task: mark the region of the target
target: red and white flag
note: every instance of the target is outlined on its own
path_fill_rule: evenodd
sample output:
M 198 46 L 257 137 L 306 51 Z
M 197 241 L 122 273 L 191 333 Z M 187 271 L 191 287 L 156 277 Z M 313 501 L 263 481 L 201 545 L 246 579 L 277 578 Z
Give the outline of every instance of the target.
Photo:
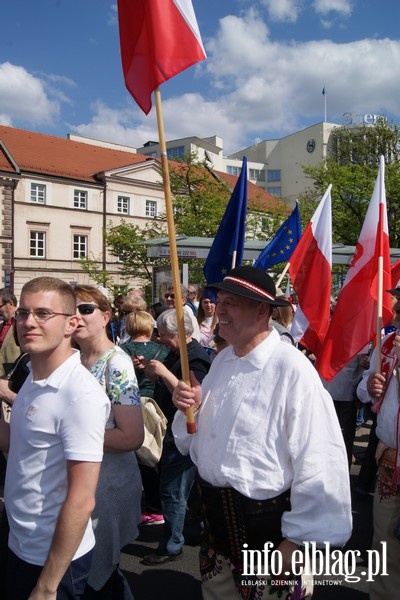
M 328 381 L 371 341 L 377 335 L 378 313 L 378 265 L 381 264 L 382 287 L 382 326 L 388 325 L 392 317 L 392 305 L 391 296 L 384 291 L 391 288 L 390 254 L 384 179 L 385 164 L 383 155 L 380 160 L 380 166 L 373 193 L 355 251 L 335 308 L 322 350 L 317 359 L 316 367 L 321 377 Z
M 306 228 L 290 259 L 289 271 L 293 287 L 298 297 L 298 304 L 291 330 L 293 337 L 315 354 L 318 354 L 329 325 L 330 313 L 332 266 L 332 226 L 331 203 L 331 185 L 329 185 L 314 214 Z
M 118 11 L 122 65 L 126 87 L 145 114 L 150 112 L 152 104 L 151 93 L 161 84 L 196 63 L 206 58 L 206 54 L 203 45 L 191 0 L 118 0 Z

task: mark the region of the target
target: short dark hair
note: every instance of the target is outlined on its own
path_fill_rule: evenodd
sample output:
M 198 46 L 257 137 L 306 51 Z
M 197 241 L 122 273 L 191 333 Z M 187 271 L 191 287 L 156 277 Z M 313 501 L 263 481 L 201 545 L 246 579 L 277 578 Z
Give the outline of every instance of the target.
M 0 291 L 0 295 L 2 303 L 6 304 L 10 302 L 16 307 L 18 302 L 16 297 L 11 291 L 9 288 L 2 288 Z

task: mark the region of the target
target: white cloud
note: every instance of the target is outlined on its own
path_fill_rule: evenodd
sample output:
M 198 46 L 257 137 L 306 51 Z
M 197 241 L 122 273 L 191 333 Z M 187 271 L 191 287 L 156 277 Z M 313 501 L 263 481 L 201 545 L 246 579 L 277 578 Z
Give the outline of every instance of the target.
M 34 76 L 22 67 L 7 62 L 0 64 L 0 113 L 6 114 L 9 120 L 21 119 L 34 124 L 48 124 L 58 117 L 60 109 L 59 102 L 50 99 L 46 91 L 44 81 L 39 78 Z
M 262 4 L 266 6 L 270 17 L 273 21 L 280 22 L 296 22 L 298 18 L 301 8 L 302 2 L 298 0 L 262 0 Z
M 0 125 L 5 126 L 12 126 L 12 121 L 9 115 L 4 114 L 0 114 Z
M 104 141 L 108 141 L 134 147 L 141 146 L 148 139 L 142 139 L 142 133 L 141 114 L 139 110 L 130 108 L 121 110 L 113 109 L 107 106 L 101 101 L 97 101 L 91 104 L 91 110 L 93 114 L 90 122 L 76 125 L 69 124 L 70 131 L 81 135 Z M 151 126 L 148 130 L 149 139 L 153 139 L 155 134 L 157 140 L 157 130 L 153 134 Z M 135 116 L 137 117 L 135 122 Z
M 400 73 L 400 41 L 368 39 L 342 44 L 327 40 L 304 42 L 278 43 L 271 40 L 268 29 L 257 17 L 256 13 L 250 12 L 243 18 L 231 16 L 221 20 L 220 29 L 208 48 L 207 72 L 213 77 L 213 85 L 220 95 L 218 102 L 221 113 L 230 116 L 229 138 L 240 137 L 239 128 L 243 137 L 255 136 L 272 137 L 278 132 L 291 132 L 307 119 L 310 124 L 323 118 L 322 86 L 326 85 L 328 92 L 328 118 L 339 123 L 343 113 L 350 110 L 357 111 L 400 114 L 400 104 L 396 88 Z M 220 129 L 216 133 L 226 138 L 226 133 Z M 241 125 L 231 131 L 232 123 Z M 197 106 L 194 118 L 197 122 Z
M 316 12 L 322 15 L 326 15 L 333 12 L 343 16 L 348 17 L 352 14 L 354 4 L 354 0 L 314 0 L 313 4 Z
M 341 44 L 330 40 L 282 42 L 271 38 L 270 29 L 254 9 L 240 17 L 231 15 L 221 19 L 216 36 L 206 42 L 208 58 L 192 76 L 198 91 L 171 97 L 171 90 L 176 89 L 174 84 L 162 91 L 166 138 L 171 139 L 196 135 L 202 137 L 217 135 L 224 139 L 224 153 L 228 154 L 250 145 L 255 138 L 268 139 L 282 136 L 322 120 L 324 115 L 324 99 L 321 93 L 323 86 L 327 91 L 327 119 L 340 124 L 344 112 L 373 113 L 387 115 L 400 115 L 400 100 L 397 87 L 400 76 L 400 41 L 387 39 L 367 39 Z M 44 75 L 34 76 L 21 67 L 6 63 L 0 66 L 0 120 L 14 123 L 19 119 L 39 126 L 56 120 L 60 109 L 70 102 L 68 93 L 73 91 L 74 82 Z M 91 105 L 89 116 L 76 118 L 75 107 L 70 111 L 69 130 L 87 136 L 137 147 L 142 146 L 146 141 L 158 138 L 155 109 L 146 117 L 129 96 L 124 107 L 118 109 L 101 99 Z M 350 6 L 349 2 L 334 0 L 329 5 L 343 8 Z M 85 110 L 84 102 L 78 108 Z
M 286 22 L 295 23 L 299 18 L 301 14 L 307 7 L 308 0 L 261 0 L 261 4 L 267 8 L 269 17 L 272 21 L 279 22 Z M 339 16 L 348 17 L 352 14 L 353 7 L 356 0 L 312 0 L 311 7 L 317 14 L 325 16 L 330 13 L 335 13 Z
M 324 115 L 324 101 L 321 89 L 326 86 L 327 120 L 340 123 L 344 112 L 387 114 L 400 114 L 400 101 L 397 91 L 397 83 L 400 78 L 400 41 L 368 39 L 342 44 L 327 40 L 291 43 L 277 43 L 270 40 L 267 28 L 261 24 L 255 27 L 252 18 L 227 17 L 221 21 L 221 29 L 209 48 L 207 69 L 214 83 L 202 93 L 190 93 L 162 99 L 166 138 L 173 139 L 195 135 L 202 137 L 220 135 L 224 141 L 224 154 L 229 154 L 250 145 L 255 138 L 273 139 L 322 120 Z M 158 138 L 155 109 L 146 118 L 131 100 L 124 110 L 112 110 L 98 101 L 92 108 L 94 115 L 90 122 L 76 126 L 72 129 L 80 134 L 139 147 L 147 141 Z M 236 50 L 238 31 L 241 35 L 240 53 Z

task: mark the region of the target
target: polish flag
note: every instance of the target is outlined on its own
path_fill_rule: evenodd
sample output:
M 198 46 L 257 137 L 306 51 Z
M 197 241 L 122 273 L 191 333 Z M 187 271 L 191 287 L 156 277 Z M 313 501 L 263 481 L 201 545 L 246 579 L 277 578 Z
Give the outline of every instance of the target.
M 122 64 L 126 87 L 142 110 L 148 115 L 152 105 L 151 94 L 159 85 L 196 63 L 206 58 L 206 54 L 202 42 L 191 0 L 118 0 L 118 13 Z
M 384 180 L 385 163 L 383 155 L 380 160 L 380 166 L 373 193 L 355 251 L 342 289 L 339 296 L 321 352 L 317 358 L 316 368 L 322 378 L 329 381 L 380 332 L 382 326 L 389 324 L 392 317 L 392 297 L 383 290 L 391 288 L 390 254 Z M 383 293 L 378 293 L 380 287 Z M 382 318 L 378 318 L 380 311 Z M 380 304 L 381 311 L 377 310 Z
M 292 336 L 313 353 L 317 355 L 329 326 L 330 310 L 332 267 L 332 227 L 331 204 L 331 185 L 329 185 L 314 214 L 306 228 L 290 259 L 289 271 L 293 287 L 298 297 L 298 304 L 291 330 Z

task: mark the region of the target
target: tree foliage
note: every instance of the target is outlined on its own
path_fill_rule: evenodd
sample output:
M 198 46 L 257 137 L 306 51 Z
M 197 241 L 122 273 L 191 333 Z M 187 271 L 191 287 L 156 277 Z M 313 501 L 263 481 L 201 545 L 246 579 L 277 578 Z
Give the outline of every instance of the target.
M 383 153 L 386 162 L 385 179 L 390 242 L 392 247 L 399 247 L 400 237 L 400 174 L 399 156 L 400 152 L 400 131 L 398 127 L 389 125 L 383 119 L 375 125 L 352 128 L 342 127 L 334 129 L 331 134 L 327 160 L 315 166 L 303 166 L 303 171 L 313 182 L 314 187 L 300 197 L 300 208 L 303 226 L 310 220 L 321 197 L 331 182 L 332 186 L 332 218 L 333 242 L 351 245 L 356 245 L 360 233 L 378 172 L 380 157 Z
M 79 261 L 82 269 L 85 273 L 89 275 L 92 280 L 97 284 L 102 286 L 109 290 L 114 294 L 119 293 L 119 287 L 114 285 L 113 277 L 105 270 L 100 267 L 101 261 L 96 259 L 92 253 L 90 256 L 85 257 L 81 257 Z
M 200 163 L 195 154 L 188 154 L 180 161 L 170 162 L 170 181 L 173 198 L 174 220 L 176 233 L 188 236 L 214 237 L 217 232 L 232 192 L 228 184 L 204 164 Z M 105 232 L 105 243 L 111 255 L 118 258 L 119 271 L 123 279 L 129 283 L 133 278 L 151 282 L 153 265 L 168 265 L 171 261 L 159 258 L 150 260 L 147 256 L 147 247 L 142 243 L 152 238 L 166 236 L 166 214 L 160 214 L 157 218 L 143 228 L 122 219 L 119 225 L 109 225 Z M 287 208 L 284 203 L 278 203 L 273 212 L 265 213 L 263 193 L 260 191 L 259 197 L 253 193 L 252 198 L 252 209 L 247 212 L 246 235 L 247 239 L 270 239 L 287 216 Z M 82 268 L 97 281 L 108 281 L 107 274 L 97 267 L 99 263 L 92 258 L 81 261 Z M 204 260 L 190 259 L 190 280 L 197 283 L 205 283 L 202 269 Z
M 151 264 L 147 255 L 147 248 L 143 242 L 156 237 L 165 236 L 166 232 L 164 222 L 157 218 L 151 223 L 142 228 L 135 224 L 128 223 L 122 218 L 119 225 L 109 225 L 106 230 L 105 235 L 106 244 L 111 254 L 119 260 L 119 264 L 121 276 L 127 281 L 133 278 L 151 282 L 152 277 L 151 268 Z M 158 264 L 169 264 L 169 261 L 159 259 Z
M 227 184 L 213 175 L 206 166 L 199 163 L 194 153 L 185 156 L 183 160 L 171 164 L 170 171 L 171 192 L 174 198 L 174 217 L 176 232 L 188 236 L 196 236 L 213 237 L 217 231 L 231 193 Z
M 194 153 L 185 156 L 183 160 L 172 164 L 170 175 L 172 192 L 174 196 L 174 219 L 177 232 L 190 236 L 215 237 L 222 218 L 232 193 L 229 185 L 216 174 L 208 169 L 206 165 L 199 163 Z M 287 206 L 279 200 L 271 211 L 265 212 L 265 195 L 261 189 L 258 194 L 253 192 L 247 213 L 246 226 L 246 239 L 255 239 L 268 240 L 274 235 L 281 224 L 288 216 Z

